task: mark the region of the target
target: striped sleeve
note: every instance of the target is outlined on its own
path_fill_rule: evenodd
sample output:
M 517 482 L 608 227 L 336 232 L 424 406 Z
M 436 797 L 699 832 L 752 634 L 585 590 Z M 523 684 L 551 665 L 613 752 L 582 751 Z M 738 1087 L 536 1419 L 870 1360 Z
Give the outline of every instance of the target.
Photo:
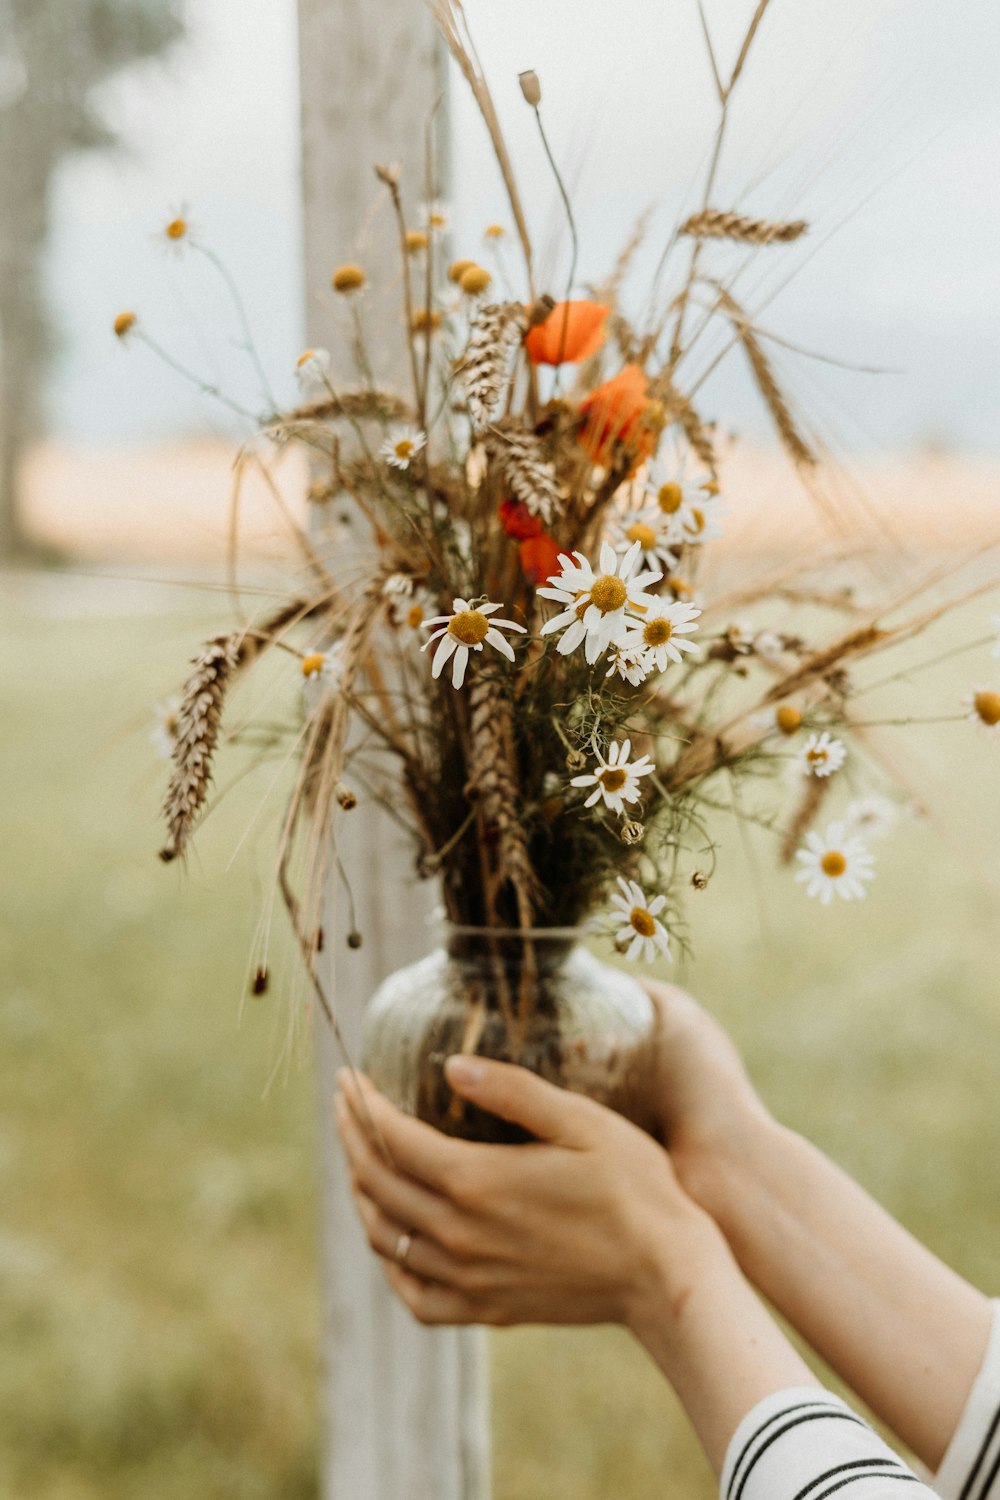
M 933 1500 L 933 1494 L 860 1416 L 836 1396 L 816 1385 L 776 1393 L 757 1404 L 740 1424 L 729 1445 L 721 1479 L 721 1500 L 823 1500 L 842 1493 L 845 1500 Z
M 933 1482 L 935 1491 L 946 1500 L 1000 1500 L 1000 1300 L 994 1302 L 994 1320 L 984 1360 L 945 1456 Z

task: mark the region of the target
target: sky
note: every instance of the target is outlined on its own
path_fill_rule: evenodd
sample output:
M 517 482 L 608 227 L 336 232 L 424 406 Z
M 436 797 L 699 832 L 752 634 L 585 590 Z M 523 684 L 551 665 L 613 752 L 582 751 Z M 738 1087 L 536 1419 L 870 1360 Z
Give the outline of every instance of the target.
M 756 216 L 806 217 L 811 231 L 798 246 L 768 251 L 742 272 L 737 289 L 766 330 L 811 353 L 771 345 L 780 372 L 797 393 L 809 424 L 840 452 L 942 445 L 990 454 L 1000 450 L 1000 193 L 999 9 L 993 0 L 837 0 L 773 0 L 735 101 L 715 202 Z M 118 154 L 77 157 L 63 165 L 56 187 L 47 283 L 62 342 L 49 397 L 50 426 L 60 438 L 101 444 L 239 432 L 241 424 L 138 346 L 123 350 L 108 331 L 115 312 L 132 307 L 171 356 L 248 407 L 259 405 L 257 376 L 243 349 L 238 315 L 226 280 L 206 257 L 171 254 L 158 231 L 182 209 L 237 284 L 270 383 L 291 400 L 293 365 L 303 343 L 295 3 L 287 0 L 190 0 L 188 37 L 165 61 L 135 68 L 106 87 L 100 105 L 126 144 Z M 544 119 L 580 224 L 582 279 L 604 272 L 644 208 L 652 209 L 648 239 L 635 265 L 635 304 L 672 224 L 697 205 L 717 115 L 695 0 L 468 0 L 466 9 L 494 90 L 542 258 L 557 291 L 566 275 L 568 250 L 559 200 L 515 75 L 532 66 L 542 77 Z M 504 201 L 480 124 L 459 80 L 451 93 L 453 253 L 480 254 L 482 226 L 504 216 Z M 767 435 L 766 419 L 741 365 L 732 360 L 706 386 L 702 405 L 751 439 Z M 705 0 L 707 20 L 720 61 L 734 58 L 753 0 Z M 731 246 L 712 249 L 711 269 L 722 276 L 735 265 Z M 332 263 L 351 247 L 330 247 Z

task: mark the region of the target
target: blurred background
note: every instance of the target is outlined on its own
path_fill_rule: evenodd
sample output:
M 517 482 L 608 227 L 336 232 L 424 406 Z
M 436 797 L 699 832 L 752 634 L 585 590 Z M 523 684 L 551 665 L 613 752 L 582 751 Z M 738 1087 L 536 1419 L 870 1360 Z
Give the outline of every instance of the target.
M 244 1004 L 245 972 L 274 829 L 266 782 L 242 775 L 238 756 L 186 872 L 157 863 L 162 780 L 153 708 L 177 689 L 196 643 L 231 620 L 224 565 L 233 454 L 260 403 L 260 371 L 247 354 L 245 325 L 277 399 L 291 404 L 309 301 L 327 293 L 302 283 L 296 16 L 292 0 L 0 0 L 0 1393 L 0 1495 L 45 1500 L 308 1498 L 318 1494 L 315 1102 L 307 1038 L 288 1048 L 281 992 Z M 1000 14 L 989 0 L 964 0 L 960 15 L 930 0 L 775 0 L 738 102 L 716 201 L 811 220 L 802 254 L 753 269 L 745 293 L 782 344 L 775 352 L 812 433 L 834 453 L 840 483 L 892 524 L 881 566 L 903 548 L 908 569 L 946 567 L 977 553 L 976 578 L 995 568 L 1000 456 L 1000 292 L 997 279 Z M 730 827 L 718 830 L 723 872 L 692 910 L 692 953 L 678 973 L 734 1031 L 770 1104 L 832 1153 L 939 1252 L 987 1290 L 997 1290 L 1000 1015 L 996 969 L 1000 818 L 997 747 L 952 722 L 889 733 L 914 814 L 880 851 L 880 878 L 863 907 L 824 912 Z M 644 209 L 652 213 L 635 280 L 652 270 L 669 228 L 697 199 L 716 116 L 694 1 L 470 0 L 467 8 L 551 275 L 566 265 L 561 210 L 515 75 L 533 66 L 544 81 L 546 123 L 581 225 L 581 279 L 601 276 Z M 670 1395 L 623 1336 L 521 1329 L 493 1337 L 497 1500 L 585 1500 L 715 1492 Z M 710 381 L 703 405 L 742 441 L 729 476 L 728 567 L 801 543 L 799 494 L 744 371 L 731 362 Z M 878 672 L 880 718 L 947 715 L 970 686 L 1000 679 L 989 649 L 991 599 L 980 599 Z M 458 82 L 451 101 L 453 253 L 480 254 L 484 228 L 506 210 L 481 127 Z M 265 492 L 246 493 L 247 567 L 255 588 L 280 577 L 287 546 Z M 753 5 L 720 0 L 705 9 L 721 54 L 733 53 Z M 128 309 L 168 357 L 114 338 L 112 320 Z M 181 214 L 209 254 L 171 243 L 164 227 Z M 330 244 L 331 266 L 355 247 Z

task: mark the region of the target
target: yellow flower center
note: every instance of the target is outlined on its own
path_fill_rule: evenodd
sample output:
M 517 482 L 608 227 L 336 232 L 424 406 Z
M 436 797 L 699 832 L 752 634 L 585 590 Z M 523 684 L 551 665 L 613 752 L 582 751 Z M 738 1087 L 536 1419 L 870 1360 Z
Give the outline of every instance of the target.
M 303 676 L 308 677 L 321 671 L 325 662 L 325 654 L 321 652 L 313 652 L 306 655 L 303 659 L 301 664 L 301 668 Z
M 484 639 L 489 629 L 489 618 L 478 610 L 466 610 L 453 615 L 447 630 L 463 644 L 469 646 L 479 645 Z
M 617 767 L 607 767 L 599 773 L 597 778 L 605 790 L 613 793 L 622 789 L 627 782 L 627 775 L 625 771 Z
M 167 224 L 165 231 L 166 236 L 170 239 L 176 241 L 182 239 L 188 232 L 188 223 L 184 217 L 178 216 Z
M 503 237 L 505 233 L 504 227 L 496 222 L 487 226 L 485 233 L 486 237 L 493 239 L 498 239 Z
M 668 482 L 661 486 L 658 492 L 658 501 L 659 507 L 665 514 L 675 514 L 680 507 L 683 499 L 682 488 L 677 482 Z
M 297 363 L 297 368 L 302 368 L 307 363 L 314 358 L 315 350 L 311 348 L 307 348 L 298 358 Z
M 644 550 L 651 550 L 656 544 L 656 534 L 651 526 L 637 521 L 626 530 L 626 539 L 631 543 L 640 542 Z
M 645 938 L 652 938 L 656 932 L 655 921 L 649 911 L 644 908 L 636 906 L 631 910 L 630 917 L 631 926 L 638 934 Z
M 974 699 L 974 709 L 983 723 L 990 727 L 996 726 L 1000 721 L 1000 693 L 993 691 L 983 690 L 976 693 Z
M 671 575 L 667 581 L 669 586 L 676 596 L 686 595 L 689 596 L 694 592 L 692 584 L 678 575 Z
M 797 708 L 791 705 L 781 705 L 776 711 L 775 717 L 777 726 L 783 734 L 790 736 L 798 730 L 802 723 L 802 714 Z
M 331 278 L 331 283 L 334 290 L 341 293 L 345 293 L 359 289 L 364 285 L 366 277 L 364 271 L 359 265 L 348 263 L 335 268 Z
M 706 522 L 705 513 L 699 508 L 693 507 L 691 511 L 692 528 L 697 534 L 704 530 Z
M 644 624 L 643 637 L 647 645 L 655 647 L 665 644 L 671 639 L 673 632 L 673 626 L 670 620 L 662 617 L 657 617 Z
M 124 338 L 127 333 L 133 328 L 137 320 L 136 314 L 130 311 L 126 311 L 119 314 L 115 317 L 113 326 L 114 332 L 119 338 Z
M 820 867 L 825 875 L 831 878 L 839 878 L 847 871 L 847 861 L 842 852 L 835 850 L 829 850 L 822 857 L 820 861 Z
M 446 217 L 441 211 L 431 211 L 428 217 L 428 222 L 432 228 L 443 228 L 447 223 Z
M 397 458 L 408 461 L 412 457 L 414 450 L 414 444 L 412 440 L 403 438 L 397 441 L 394 445 L 394 452 Z
M 590 591 L 590 601 L 603 614 L 611 613 L 623 607 L 627 598 L 626 584 L 617 575 L 602 575 L 596 579 Z
M 416 629 L 422 624 L 424 617 L 424 611 L 422 605 L 418 603 L 414 603 L 409 608 L 406 617 L 406 623 L 412 628 Z

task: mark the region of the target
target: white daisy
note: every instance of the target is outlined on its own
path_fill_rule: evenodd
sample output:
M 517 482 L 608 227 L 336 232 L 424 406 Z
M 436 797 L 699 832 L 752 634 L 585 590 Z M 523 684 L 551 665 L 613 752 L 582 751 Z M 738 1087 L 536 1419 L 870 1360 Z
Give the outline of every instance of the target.
M 653 664 L 648 652 L 627 650 L 624 646 L 612 647 L 607 659 L 611 663 L 605 676 L 609 678 L 616 675 L 636 687 L 643 682 L 653 669 Z
M 855 799 L 848 804 L 843 819 L 848 834 L 862 837 L 870 841 L 888 836 L 898 822 L 899 810 L 895 803 L 878 792 L 872 792 Z
M 617 882 L 623 894 L 612 894 L 610 903 L 613 911 L 609 913 L 609 922 L 613 926 L 616 946 L 630 962 L 640 958 L 645 962 L 653 962 L 659 953 L 670 959 L 669 934 L 657 915 L 666 906 L 666 897 L 660 894 L 649 901 L 637 883 L 618 877 Z
M 1000 691 L 979 685 L 961 702 L 970 709 L 968 717 L 977 727 L 982 734 L 991 739 L 996 738 L 1000 735 Z
M 149 733 L 149 740 L 160 757 L 167 761 L 171 760 L 178 733 L 178 715 L 181 705 L 181 699 L 177 696 L 173 696 L 154 705 L 153 711 L 154 723 Z
M 653 772 L 654 767 L 648 754 L 630 763 L 631 744 L 629 738 L 620 743 L 611 743 L 606 760 L 598 755 L 598 768 L 595 772 L 573 777 L 570 784 L 576 787 L 593 786 L 594 790 L 584 803 L 584 807 L 592 807 L 602 798 L 606 807 L 620 816 L 625 816 L 625 805 L 638 801 L 641 795 L 640 778 Z
M 413 595 L 414 587 L 414 580 L 412 575 L 397 572 L 388 576 L 383 585 L 382 592 L 384 597 Z
M 860 838 L 850 833 L 842 821 L 829 825 L 824 837 L 811 830 L 806 836 L 807 848 L 798 850 L 796 857 L 803 867 L 794 875 L 797 882 L 806 883 L 806 894 L 811 897 L 818 896 L 823 905 L 829 905 L 835 893 L 844 900 L 863 898 L 866 894 L 864 883 L 874 878 L 874 858 Z
M 453 614 L 438 616 L 424 622 L 423 627 L 434 631 L 421 649 L 426 651 L 435 640 L 440 641 L 432 661 L 432 676 L 437 679 L 449 658 L 453 658 L 452 683 L 455 688 L 460 688 L 464 682 L 470 651 L 482 652 L 485 641 L 510 660 L 514 660 L 514 649 L 501 633 L 502 628 L 524 633 L 525 627 L 511 620 L 490 618 L 502 604 L 488 602 L 474 606 L 468 601 L 456 597 L 453 601 Z
M 300 355 L 296 363 L 296 377 L 300 387 L 304 392 L 329 383 L 332 364 L 330 352 L 324 348 L 307 348 Z
M 380 453 L 390 466 L 407 471 L 412 460 L 426 445 L 426 434 L 414 427 L 399 430 L 381 445 Z
M 646 587 L 660 580 L 661 572 L 648 570 L 636 573 L 642 545 L 637 540 L 620 559 L 609 542 L 603 542 L 600 551 L 600 574 L 596 574 L 582 553 L 560 554 L 561 574 L 550 576 L 549 583 L 555 587 L 537 589 L 539 595 L 566 605 L 563 612 L 547 622 L 540 631 L 543 636 L 558 631 L 565 631 L 556 648 L 560 654 L 567 654 L 584 641 L 586 660 L 592 664 L 613 644 L 622 644 L 630 623 L 627 614 L 645 611 L 655 600 Z
M 757 634 L 753 640 L 753 650 L 756 655 L 763 660 L 770 663 L 778 663 L 785 652 L 785 646 L 784 637 L 773 631 L 766 630 Z
M 656 598 L 646 609 L 640 620 L 632 623 L 622 643 L 622 649 L 631 653 L 646 652 L 658 671 L 665 671 L 669 662 L 681 663 L 683 651 L 695 653 L 699 649 L 696 643 L 684 638 L 699 628 L 695 622 L 701 613 L 699 609 L 687 603 Z
M 326 690 L 331 691 L 338 687 L 341 680 L 343 665 L 341 650 L 338 644 L 326 649 L 314 649 L 305 653 L 301 661 L 301 672 L 308 689 L 320 686 Z
M 727 512 L 718 495 L 703 484 L 670 484 L 661 486 L 657 496 L 660 509 L 670 517 L 670 540 L 675 544 L 685 543 L 698 545 L 721 536 L 724 532 L 720 521 Z
M 812 733 L 798 756 L 799 764 L 804 774 L 824 778 L 839 770 L 846 760 L 847 752 L 846 747 L 841 740 L 832 737 L 829 731 L 825 730 L 818 734 Z
M 754 636 L 752 624 L 744 620 L 734 622 L 728 626 L 724 634 L 724 639 L 726 643 L 736 655 L 750 655 L 754 649 Z
M 622 556 L 637 541 L 641 548 L 641 561 L 647 567 L 669 573 L 676 565 L 678 560 L 677 553 L 671 549 L 669 534 L 669 519 L 656 509 L 648 507 L 642 510 L 629 512 L 615 522 L 612 534 L 613 544 L 617 553 Z

